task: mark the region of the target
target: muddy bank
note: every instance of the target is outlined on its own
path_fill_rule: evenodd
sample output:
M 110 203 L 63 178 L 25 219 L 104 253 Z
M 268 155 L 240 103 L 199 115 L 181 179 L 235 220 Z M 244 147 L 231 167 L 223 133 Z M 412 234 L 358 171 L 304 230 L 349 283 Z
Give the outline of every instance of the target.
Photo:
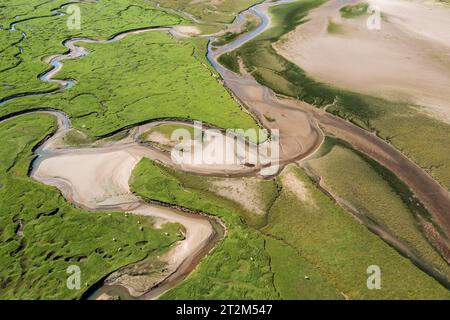
M 420 0 L 371 0 L 367 2 L 381 9 L 380 30 L 368 30 L 367 25 L 368 14 L 348 19 L 342 17 L 338 9 L 347 4 L 361 3 L 364 1 L 346 0 L 333 0 L 311 11 L 306 22 L 290 33 L 274 46 L 281 55 L 298 65 L 314 78 L 331 85 L 361 93 L 382 97 L 393 101 L 406 102 L 421 106 L 421 110 L 442 121 L 450 122 L 450 36 L 450 7 Z

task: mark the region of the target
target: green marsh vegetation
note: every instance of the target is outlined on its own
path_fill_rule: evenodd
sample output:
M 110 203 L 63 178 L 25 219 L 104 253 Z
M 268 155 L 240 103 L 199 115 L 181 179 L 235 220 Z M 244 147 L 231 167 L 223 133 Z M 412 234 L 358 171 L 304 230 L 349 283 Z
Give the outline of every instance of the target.
M 83 2 L 77 3 L 81 11 L 81 30 L 69 30 L 67 26 L 68 15 L 55 16 L 50 10 L 57 8 L 66 3 L 62 1 L 43 1 L 31 0 L 21 6 L 10 6 L 9 0 L 3 13 L 5 17 L 1 22 L 22 21 L 16 24 L 16 29 L 25 32 L 26 36 L 21 43 L 14 45 L 16 37 L 20 37 L 20 33 L 16 31 L 4 31 L 0 33 L 2 37 L 2 43 L 9 44 L 9 49 L 2 54 L 2 66 L 4 71 L 0 73 L 4 83 L 0 87 L 0 100 L 19 93 L 28 92 L 46 92 L 57 88 L 57 84 L 39 81 L 38 76 L 50 68 L 43 60 L 53 54 L 63 53 L 67 50 L 62 44 L 64 40 L 76 37 L 89 37 L 97 39 L 107 39 L 114 35 L 123 31 L 149 27 L 176 25 L 187 21 L 181 17 L 158 10 L 142 0 L 136 1 L 131 5 L 114 1 L 102 1 L 94 3 Z M 19 65 L 15 66 L 17 59 L 11 58 L 19 52 L 19 46 L 24 50 L 18 57 L 22 61 Z M 33 13 L 34 6 L 40 9 Z M 65 6 L 58 11 L 65 12 Z M 15 67 L 6 70 L 6 66 Z M 20 18 L 14 19 L 18 14 Z M 5 36 L 9 33 L 14 35 Z
M 13 101 L 4 106 L 0 112 L 4 113 L 26 109 L 47 107 L 61 109 L 70 116 L 73 126 L 91 137 L 99 137 L 132 125 L 153 119 L 170 118 L 180 118 L 203 121 L 223 128 L 258 128 L 251 116 L 241 110 L 239 105 L 212 75 L 212 71 L 205 63 L 206 58 L 196 51 L 199 43 L 186 40 L 177 40 L 163 32 L 149 32 L 130 36 L 117 42 L 96 44 L 84 43 L 79 44 L 89 49 L 89 55 L 76 60 L 65 61 L 63 69 L 56 77 L 61 78 L 77 79 L 76 85 L 68 90 L 50 95 L 29 97 Z
M 195 130 L 193 126 L 190 126 L 182 124 L 160 124 L 153 127 L 142 135 L 141 137 L 143 141 L 147 141 L 152 134 L 156 133 L 164 135 L 165 138 L 170 140 L 172 135 L 174 131 L 179 130 L 186 130 L 190 135 L 192 139 L 196 138 L 195 135 Z
M 369 3 L 356 3 L 358 4 L 343 6 L 340 10 L 341 16 L 345 18 L 353 18 L 361 16 L 368 14 L 367 12 L 369 7 Z
M 308 299 L 319 298 L 449 298 L 449 292 L 357 222 L 319 190 L 300 169 L 291 166 L 287 170 L 310 196 L 312 202 L 293 192 L 284 178 L 260 182 L 258 191 L 264 200 L 265 216 L 250 212 L 237 203 L 219 196 L 210 189 L 212 179 L 173 171 L 149 160 L 143 160 L 135 170 L 131 182 L 133 191 L 147 200 L 155 200 L 214 215 L 221 218 L 228 227 L 228 235 L 185 281 L 165 294 L 163 298 Z M 144 232 L 139 231 L 135 217 L 126 217 L 122 214 L 100 214 L 80 211 L 67 204 L 55 188 L 44 186 L 26 177 L 32 146 L 54 129 L 54 120 L 47 116 L 30 115 L 17 118 L 25 125 L 19 125 L 13 120 L 1 124 L 0 128 L 15 123 L 2 134 L 16 150 L 4 150 L 0 192 L 2 197 L 1 207 L 5 217 L 0 228 L 3 244 L 1 283 L 4 297 L 55 298 L 78 298 L 82 292 L 66 292 L 65 285 L 67 263 L 80 265 L 90 277 L 82 281 L 91 284 L 108 273 L 126 264 L 159 254 L 179 238 L 172 236 L 164 237 L 165 229 L 173 236 L 179 227 L 167 224 L 163 230 L 152 230 L 150 221 Z M 66 92 L 44 97 L 25 98 L 1 107 L 1 115 L 30 108 L 49 107 L 62 109 L 70 115 L 73 124 L 91 139 L 149 119 L 177 117 L 202 120 L 223 127 L 255 127 L 254 123 L 211 75 L 215 74 L 207 64 L 204 56 L 206 44 L 203 40 L 176 40 L 164 33 L 150 32 L 107 44 L 83 44 L 91 54 L 76 61 L 66 61 L 63 70 L 56 77 L 76 79 L 78 84 Z M 276 25 L 256 41 L 245 45 L 238 53 L 247 66 L 253 66 L 255 75 L 259 81 L 275 88 L 278 93 L 302 98 L 319 106 L 331 105 L 330 110 L 366 128 L 374 129 L 378 120 L 393 127 L 384 133 L 394 142 L 398 120 L 392 118 L 383 100 L 337 90 L 308 78 L 302 70 L 277 55 L 271 45 L 305 19 L 307 11 L 325 1 L 298 2 L 272 9 L 278 17 Z M 22 92 L 23 88 L 42 90 L 52 88 L 52 84 L 28 81 L 49 67 L 40 60 L 51 53 L 63 52 L 62 40 L 75 34 L 52 37 L 40 24 L 60 19 L 64 24 L 59 32 L 65 30 L 65 18 L 35 19 L 25 23 L 33 37 L 23 50 L 33 48 L 22 73 L 24 78 L 11 79 L 19 85 L 1 85 L 8 92 Z M 99 28 L 88 34 L 84 28 L 79 35 L 108 38 L 113 32 L 149 25 L 147 20 L 131 19 L 137 15 L 146 15 L 157 25 L 170 25 L 182 23 L 183 19 L 168 13 L 155 17 L 156 11 L 143 2 L 140 8 L 130 7 L 121 11 L 132 20 L 123 19 L 123 25 L 113 16 L 103 16 L 101 21 L 92 20 Z M 366 287 L 366 267 L 376 263 L 382 267 L 383 287 L 381 291 L 369 291 Z M 48 13 L 52 7 L 43 3 L 37 10 Z M 200 12 L 216 20 L 215 13 L 204 9 Z M 12 64 L 12 49 L 2 66 Z M 226 1 L 227 5 L 245 5 L 245 1 Z M 70 137 L 74 143 L 83 143 L 81 136 Z M 185 10 L 200 10 L 201 6 L 192 5 Z M 409 230 L 404 237 L 415 237 L 416 233 Z M 143 250 L 136 250 L 136 243 L 143 243 Z M 24 222 L 23 239 L 20 230 L 20 221 Z M 23 10 L 23 15 L 33 15 L 32 11 Z M 178 6 L 183 3 L 174 0 L 171 5 Z M 126 240 L 116 236 L 126 232 Z M 434 168 L 446 173 L 445 167 Z M 96 238 L 95 244 L 85 240 Z
M 0 217 L 0 298 L 5 299 L 69 299 L 80 298 L 85 290 L 110 273 L 125 265 L 146 259 L 154 260 L 168 250 L 170 245 L 181 239 L 177 234 L 181 226 L 174 224 L 165 224 L 162 229 L 154 229 L 152 220 L 144 217 L 127 216 L 122 213 L 97 213 L 80 210 L 67 203 L 56 188 L 43 185 L 26 176 L 33 156 L 32 149 L 40 141 L 55 130 L 55 120 L 51 115 L 31 114 L 8 120 L 0 123 L 0 132 L 4 146 L 0 151 L 0 209 L 2 213 Z M 71 264 L 81 267 L 81 290 L 70 290 L 66 288 L 67 269 Z M 144 227 L 141 232 L 140 226 Z
M 329 112 L 348 120 L 369 131 L 375 132 L 379 136 L 392 144 L 425 170 L 444 186 L 450 189 L 450 155 L 447 151 L 450 144 L 450 125 L 440 121 L 420 111 L 420 106 L 412 105 L 406 102 L 395 102 L 384 99 L 337 88 L 317 81 L 308 76 L 302 69 L 277 53 L 273 46 L 277 43 L 283 41 L 283 37 L 301 23 L 305 22 L 309 11 L 324 3 L 322 0 L 312 1 L 301 0 L 296 2 L 277 6 L 270 9 L 270 13 L 273 19 L 272 27 L 255 39 L 235 51 L 225 54 L 218 60 L 232 71 L 239 72 L 238 59 L 241 59 L 247 69 L 261 84 L 271 88 L 279 95 L 293 97 L 321 108 L 325 108 Z M 361 5 L 358 10 L 353 9 L 349 11 L 361 12 Z M 332 32 L 336 31 L 335 26 L 331 26 Z
M 142 134 L 139 138 L 142 142 L 147 143 L 160 149 L 164 151 L 170 152 L 174 146 L 179 142 L 171 139 L 174 132 L 178 130 L 182 130 L 189 133 L 190 138 L 194 140 L 201 138 L 202 134 L 201 132 L 199 133 L 194 130 L 194 127 L 182 124 L 158 124 Z
M 247 20 L 242 28 L 239 32 L 227 32 L 223 35 L 217 38 L 217 40 L 213 42 L 214 47 L 215 46 L 221 46 L 233 41 L 234 40 L 243 34 L 247 33 L 253 30 L 258 26 L 259 22 L 258 18 L 250 14 L 247 14 L 246 17 Z
M 274 275 L 274 284 L 278 291 L 280 298 L 288 300 L 290 299 L 299 300 L 339 300 L 344 298 L 338 291 L 334 285 L 327 278 L 323 276 L 319 269 L 308 261 L 298 252 L 296 248 L 285 242 L 284 240 L 277 237 L 266 236 L 266 249 L 271 258 L 271 269 Z
M 219 63 L 220 63 L 227 68 L 232 71 L 236 73 L 240 73 L 240 67 L 238 57 L 238 55 L 233 51 L 234 52 L 229 52 L 221 55 L 218 59 Z
M 429 221 L 429 214 L 417 201 L 407 187 L 391 173 L 377 163 L 363 155 L 358 153 L 342 142 L 336 139 L 328 137 L 325 143 L 315 159 L 308 160 L 306 166 L 313 175 L 321 178 L 322 185 L 340 199 L 345 199 L 345 203 L 353 208 L 360 214 L 384 229 L 388 230 L 409 247 L 422 259 L 434 265 L 441 273 L 450 279 L 450 269 L 447 263 L 428 241 L 422 232 L 422 228 L 416 214 Z
M 17 57 L 20 53 L 19 49 L 10 45 L 11 43 L 15 43 L 19 41 L 21 37 L 19 33 L 14 33 L 7 30 L 0 30 L 0 39 L 2 39 L 0 46 L 0 52 L 1 56 L 0 61 L 0 73 L 5 72 L 15 67 L 20 63 L 20 59 Z M 8 85 L 7 83 L 3 83 L 3 79 L 1 86 L 3 87 Z
M 86 147 L 91 145 L 94 141 L 78 130 L 72 129 L 73 130 L 69 130 L 62 138 L 63 143 L 64 141 L 64 145 L 72 147 Z
M 48 1 L 42 0 L 17 0 L 13 2 L 6 0 L 0 0 L 0 26 L 5 30 L 9 25 L 11 23 L 18 20 L 24 20 L 32 18 L 37 17 L 45 16 L 51 14 L 50 11 L 63 5 L 67 3 L 67 1 L 61 0 L 52 0 Z
M 330 18 L 328 24 L 327 28 L 327 32 L 331 34 L 343 34 L 344 32 L 344 30 L 342 24 L 335 22 L 331 19 Z
M 450 296 L 448 291 L 362 225 L 318 189 L 302 170 L 294 166 L 289 166 L 278 179 L 265 181 L 260 193 L 266 200 L 266 215 L 258 216 L 248 212 L 236 202 L 219 196 L 211 187 L 215 178 L 177 172 L 144 158 L 134 171 L 130 182 L 134 192 L 147 200 L 157 200 L 220 217 L 228 229 L 228 234 L 185 281 L 165 294 L 162 298 L 169 299 L 226 299 L 230 298 L 285 299 L 358 299 L 409 298 L 413 299 L 446 298 Z M 382 268 L 383 280 L 382 290 L 368 290 L 366 286 L 366 268 L 375 263 Z
M 101 139 L 96 140 L 80 131 L 75 129 L 70 129 L 64 136 L 60 138 L 60 141 L 56 144 L 61 144 L 65 147 L 74 147 L 78 148 L 91 147 L 100 147 L 108 144 L 112 142 L 116 142 L 126 138 L 129 134 L 129 130 L 122 130 L 116 133 L 107 136 Z

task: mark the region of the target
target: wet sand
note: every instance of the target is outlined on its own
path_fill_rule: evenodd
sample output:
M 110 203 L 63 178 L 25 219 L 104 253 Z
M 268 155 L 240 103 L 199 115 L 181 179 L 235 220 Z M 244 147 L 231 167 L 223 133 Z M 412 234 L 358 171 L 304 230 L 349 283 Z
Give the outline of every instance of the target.
M 300 26 L 275 45 L 276 50 L 283 56 L 298 65 L 314 78 L 338 87 L 386 98 L 394 101 L 405 102 L 421 106 L 421 110 L 439 119 L 450 123 L 450 6 L 434 4 L 420 0 L 371 0 L 367 2 L 380 8 L 382 16 L 380 30 L 369 30 L 366 25 L 368 15 L 350 19 L 342 18 L 338 9 L 346 4 L 361 2 L 353 0 L 333 0 L 312 11 L 308 17 L 308 21 Z M 329 21 L 336 23 L 340 30 L 331 34 L 327 31 Z

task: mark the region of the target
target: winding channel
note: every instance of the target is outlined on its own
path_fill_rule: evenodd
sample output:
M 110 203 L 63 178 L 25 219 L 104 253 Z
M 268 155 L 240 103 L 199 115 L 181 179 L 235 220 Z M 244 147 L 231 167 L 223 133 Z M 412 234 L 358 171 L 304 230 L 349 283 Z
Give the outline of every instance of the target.
M 35 150 L 36 158 L 30 171 L 30 176 L 38 181 L 58 187 L 66 199 L 80 208 L 99 211 L 121 211 L 133 214 L 155 217 L 158 221 L 177 222 L 185 228 L 185 239 L 167 253 L 168 273 L 152 289 L 144 294 L 133 292 L 131 288 L 115 287 L 110 289 L 131 298 L 137 296 L 142 299 L 154 299 L 184 279 L 226 234 L 226 228 L 220 221 L 207 215 L 190 213 L 178 208 L 144 202 L 131 193 L 128 182 L 133 169 L 144 156 L 180 170 L 214 176 L 231 176 L 258 175 L 262 167 L 230 166 L 203 167 L 175 165 L 168 154 L 139 142 L 139 135 L 153 125 L 170 120 L 157 120 L 131 128 L 128 136 L 124 139 L 93 148 L 67 148 L 58 146 L 57 141 L 71 129 L 67 115 L 57 110 L 33 110 L 2 117 L 1 122 L 23 114 L 41 112 L 50 114 L 58 118 L 58 130 Z M 322 129 L 350 143 L 358 150 L 368 155 L 390 170 L 408 186 L 432 215 L 435 221 L 446 235 L 450 235 L 450 193 L 436 182 L 423 170 L 382 139 L 342 119 L 327 113 L 303 102 L 276 96 L 271 90 L 261 85 L 249 74 L 236 74 L 222 67 L 217 60 L 220 55 L 233 50 L 255 38 L 270 27 L 269 7 L 292 1 L 283 0 L 275 2 L 265 2 L 255 5 L 240 13 L 234 22 L 241 24 L 245 20 L 244 16 L 249 13 L 260 17 L 260 25 L 255 29 L 240 36 L 230 43 L 218 48 L 213 48 L 214 37 L 210 38 L 207 57 L 232 95 L 267 129 L 280 129 L 280 164 L 297 163 L 314 153 L 324 140 Z M 51 56 L 46 60 L 53 67 L 39 78 L 43 81 L 59 83 L 59 91 L 67 90 L 76 83 L 71 80 L 60 80 L 53 77 L 62 69 L 62 61 L 81 57 L 89 53 L 78 42 L 105 43 L 121 40 L 129 35 L 145 32 L 163 31 L 178 35 L 174 28 L 146 28 L 118 34 L 108 40 L 96 40 L 85 38 L 68 39 L 63 44 L 70 50 L 67 54 Z M 108 292 L 108 286 L 101 286 L 93 293 Z M 1 103 L 24 96 L 24 94 L 9 98 Z M 447 245 L 447 240 L 441 237 L 441 242 Z M 436 276 L 429 268 L 421 267 Z M 183 121 L 183 119 L 174 119 L 171 121 Z

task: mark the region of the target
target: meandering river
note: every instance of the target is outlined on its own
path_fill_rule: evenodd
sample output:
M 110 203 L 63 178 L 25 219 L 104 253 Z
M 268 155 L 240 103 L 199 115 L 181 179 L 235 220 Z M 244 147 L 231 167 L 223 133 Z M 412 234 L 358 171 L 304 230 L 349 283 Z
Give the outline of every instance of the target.
M 67 200 L 82 208 L 93 210 L 118 210 L 135 214 L 155 217 L 160 220 L 179 223 L 185 227 L 185 238 L 166 255 L 170 272 L 154 287 L 138 298 L 147 299 L 156 298 L 185 278 L 225 234 L 226 230 L 221 221 L 208 216 L 190 213 L 177 208 L 145 203 L 130 192 L 128 181 L 134 167 L 144 156 L 178 168 L 166 153 L 139 142 L 137 131 L 142 132 L 143 126 L 138 126 L 131 131 L 127 138 L 97 148 L 70 148 L 58 146 L 54 143 L 70 129 L 70 121 L 65 113 L 55 110 L 24 111 L 23 113 L 44 112 L 54 115 L 58 120 L 58 131 L 35 151 L 37 158 L 32 164 L 31 177 L 44 183 L 58 187 Z M 323 140 L 321 128 L 352 144 L 355 148 L 365 153 L 393 172 L 414 192 L 446 234 L 450 236 L 450 194 L 424 171 L 389 144 L 372 134 L 348 122 L 300 101 L 277 97 L 271 90 L 261 85 L 248 73 L 236 74 L 226 69 L 218 63 L 217 59 L 221 54 L 231 51 L 252 40 L 269 28 L 271 23 L 267 8 L 292 1 L 283 0 L 276 2 L 265 2 L 251 7 L 238 16 L 234 24 L 243 24 L 248 13 L 258 16 L 260 20 L 259 26 L 220 48 L 213 48 L 211 43 L 216 39 L 211 36 L 207 57 L 211 64 L 220 75 L 230 92 L 267 129 L 280 129 L 281 165 L 301 161 L 318 149 Z M 104 43 L 120 40 L 132 34 L 159 31 L 172 32 L 177 35 L 172 28 L 147 28 L 121 33 L 106 41 L 80 38 L 66 40 L 63 44 L 70 50 L 66 54 L 49 57 L 47 62 L 54 67 L 39 78 L 43 81 L 56 82 L 60 86 L 57 91 L 66 90 L 77 83 L 71 81 L 54 79 L 64 60 L 78 58 L 89 53 L 77 43 L 86 42 Z M 256 175 L 261 168 L 235 167 L 222 167 L 181 167 L 177 169 L 204 174 L 231 176 Z M 124 287 L 96 285 L 90 297 L 95 298 L 102 293 L 118 294 L 126 298 L 133 298 Z M 440 275 L 418 260 L 416 264 L 439 280 Z M 28 95 L 22 94 L 7 99 L 2 103 Z M 1 121 L 5 121 L 21 114 L 4 117 Z M 402 252 L 401 246 L 395 247 Z

